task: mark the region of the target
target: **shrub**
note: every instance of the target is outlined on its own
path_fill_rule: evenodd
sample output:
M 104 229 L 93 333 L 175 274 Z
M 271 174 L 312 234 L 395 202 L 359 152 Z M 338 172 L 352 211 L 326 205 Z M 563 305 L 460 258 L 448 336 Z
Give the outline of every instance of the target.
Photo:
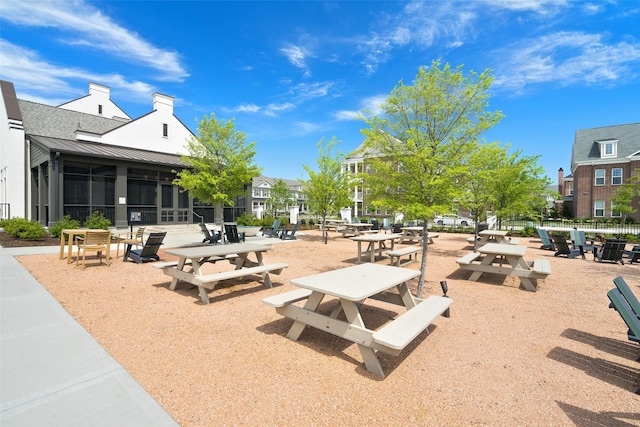
M 91 215 L 86 217 L 84 226 L 90 229 L 99 229 L 108 230 L 108 228 L 111 224 L 111 222 L 108 218 L 104 217 L 104 214 L 100 211 L 95 210 Z
M 238 226 L 256 226 L 261 225 L 259 220 L 254 216 L 245 212 L 243 212 L 236 220 Z
M 2 221 L 0 225 L 4 228 L 5 232 L 13 237 L 28 240 L 43 240 L 47 233 L 46 229 L 38 222 L 34 221 L 30 221 L 24 218 L 13 218 Z
M 49 232 L 52 237 L 57 237 L 59 238 L 63 229 L 78 229 L 80 226 L 80 222 L 77 220 L 73 220 L 69 215 L 65 215 L 54 223 L 50 228 Z

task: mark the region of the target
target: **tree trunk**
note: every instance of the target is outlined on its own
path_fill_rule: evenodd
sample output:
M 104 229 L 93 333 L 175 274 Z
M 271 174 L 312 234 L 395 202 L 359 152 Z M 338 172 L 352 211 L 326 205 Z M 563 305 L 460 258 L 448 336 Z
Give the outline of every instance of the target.
M 419 277 L 419 280 L 416 294 L 417 298 L 422 298 L 423 290 L 425 279 L 427 261 L 428 241 L 428 221 L 425 219 L 423 219 L 423 228 L 422 233 L 423 237 L 422 244 L 422 251 L 421 268 L 420 266 L 421 273 Z

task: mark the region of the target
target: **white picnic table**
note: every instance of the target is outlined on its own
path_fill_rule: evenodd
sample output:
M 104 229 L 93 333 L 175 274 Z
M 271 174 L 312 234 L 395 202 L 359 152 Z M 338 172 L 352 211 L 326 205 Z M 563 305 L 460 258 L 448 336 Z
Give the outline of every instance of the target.
M 290 280 L 292 284 L 300 288 L 293 291 L 263 299 L 264 303 L 275 307 L 278 313 L 295 320 L 286 336 L 293 340 L 298 340 L 307 325 L 354 342 L 358 345 L 367 370 L 383 378 L 384 372 L 376 354 L 376 350 L 396 356 L 439 315 L 449 316 L 448 309 L 452 301 L 449 297 L 431 296 L 424 300 L 413 297 L 406 283 L 419 275 L 420 271 L 377 264 L 367 263 Z M 365 324 L 359 308 L 370 298 L 405 307 L 407 311 L 392 321 L 376 331 L 369 329 Z M 330 297 L 339 301 L 329 315 L 316 311 L 325 297 Z M 344 310 L 346 321 L 338 319 L 338 315 Z M 304 306 L 293 304 L 306 299 Z M 398 293 L 387 291 L 396 288 Z
M 377 233 L 373 234 L 369 234 L 352 237 L 350 239 L 358 243 L 358 256 L 357 263 L 367 262 L 366 258 L 363 261 L 363 255 L 368 255 L 370 263 L 375 263 L 376 259 L 376 255 L 383 256 L 383 252 L 389 250 L 393 251 L 395 240 L 401 237 L 401 234 L 394 234 Z M 366 250 L 362 250 L 362 243 L 367 243 L 368 245 Z M 389 247 L 385 242 L 390 241 Z
M 272 287 L 269 272 L 279 273 L 287 264 L 279 263 L 266 265 L 262 254 L 271 249 L 271 246 L 251 243 L 239 243 L 235 244 L 223 244 L 171 249 L 166 250 L 165 253 L 179 257 L 178 262 L 165 262 L 152 264 L 157 268 L 162 268 L 164 274 L 173 277 L 169 288 L 174 291 L 180 279 L 198 287 L 203 304 L 208 304 L 209 300 L 206 289 L 214 289 L 216 283 L 223 280 L 257 274 L 262 274 L 263 280 L 267 286 Z M 235 270 L 206 275 L 202 271 L 202 266 L 206 263 L 214 263 L 222 260 L 226 260 L 235 265 Z M 248 259 L 251 253 L 255 253 L 256 261 Z
M 535 260 L 532 262 L 527 262 L 524 258 L 527 247 L 519 245 L 494 243 L 487 243 L 475 252 L 461 258 L 456 261 L 461 269 L 473 271 L 468 280 L 477 281 L 483 273 L 490 273 L 518 277 L 523 287 L 527 290 L 536 292 L 536 280 L 540 279 L 544 280 L 551 272 L 550 264 L 548 260 Z
M 338 231 L 342 232 L 343 238 L 348 234 L 355 236 L 359 236 L 367 232 L 371 232 L 371 228 L 374 224 L 366 223 L 346 223 L 341 225 Z
M 423 239 L 423 226 L 408 226 L 406 227 L 401 227 L 402 234 L 400 239 L 398 243 L 412 242 L 416 242 L 420 243 Z M 427 233 L 428 243 L 431 244 L 433 243 L 433 238 L 439 237 L 439 233 Z

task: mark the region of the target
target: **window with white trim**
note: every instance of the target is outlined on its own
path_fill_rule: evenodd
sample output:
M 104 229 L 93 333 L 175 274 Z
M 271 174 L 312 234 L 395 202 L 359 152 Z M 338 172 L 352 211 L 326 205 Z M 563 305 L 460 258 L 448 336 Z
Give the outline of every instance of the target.
M 621 212 L 617 210 L 613 202 L 611 202 L 611 217 L 616 217 L 618 218 L 622 216 Z
M 569 194 L 571 197 L 574 193 L 574 187 L 572 183 L 569 187 Z
M 605 170 L 603 169 L 596 169 L 595 172 L 595 185 L 598 186 L 604 186 L 605 184 Z
M 605 213 L 605 202 L 602 200 L 598 200 L 594 202 L 594 217 L 604 217 Z
M 612 171 L 612 185 L 621 185 L 623 182 L 623 169 L 621 168 L 613 168 Z
M 611 158 L 617 156 L 617 140 L 604 140 L 602 141 L 596 141 L 599 145 L 601 158 Z

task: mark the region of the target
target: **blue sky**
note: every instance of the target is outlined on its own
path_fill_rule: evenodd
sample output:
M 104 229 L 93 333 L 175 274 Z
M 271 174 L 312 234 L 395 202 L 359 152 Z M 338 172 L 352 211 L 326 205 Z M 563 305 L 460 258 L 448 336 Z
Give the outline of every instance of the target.
M 555 183 L 558 167 L 570 172 L 571 149 L 576 129 L 640 122 L 640 1 L 496 0 L 400 2 L 348 1 L 223 2 L 219 1 L 0 1 L 0 78 L 14 83 L 19 97 L 55 106 L 87 94 L 89 81 L 111 87 L 111 98 L 134 119 L 152 110 L 152 92 L 175 96 L 174 113 L 194 132 L 201 117 L 214 113 L 218 119 L 235 119 L 236 128 L 257 144 L 256 162 L 267 176 L 290 179 L 307 178 L 302 165 L 316 166 L 318 140 L 338 138 L 341 152 L 348 153 L 364 141 L 360 131 L 365 124 L 353 117 L 365 108 L 374 112 L 400 80 L 410 85 L 420 66 L 429 66 L 435 59 L 478 72 L 490 68 L 495 75 L 489 109 L 502 111 L 506 117 L 484 136 L 486 140 L 506 143 L 528 155 L 541 155 L 539 163 Z

